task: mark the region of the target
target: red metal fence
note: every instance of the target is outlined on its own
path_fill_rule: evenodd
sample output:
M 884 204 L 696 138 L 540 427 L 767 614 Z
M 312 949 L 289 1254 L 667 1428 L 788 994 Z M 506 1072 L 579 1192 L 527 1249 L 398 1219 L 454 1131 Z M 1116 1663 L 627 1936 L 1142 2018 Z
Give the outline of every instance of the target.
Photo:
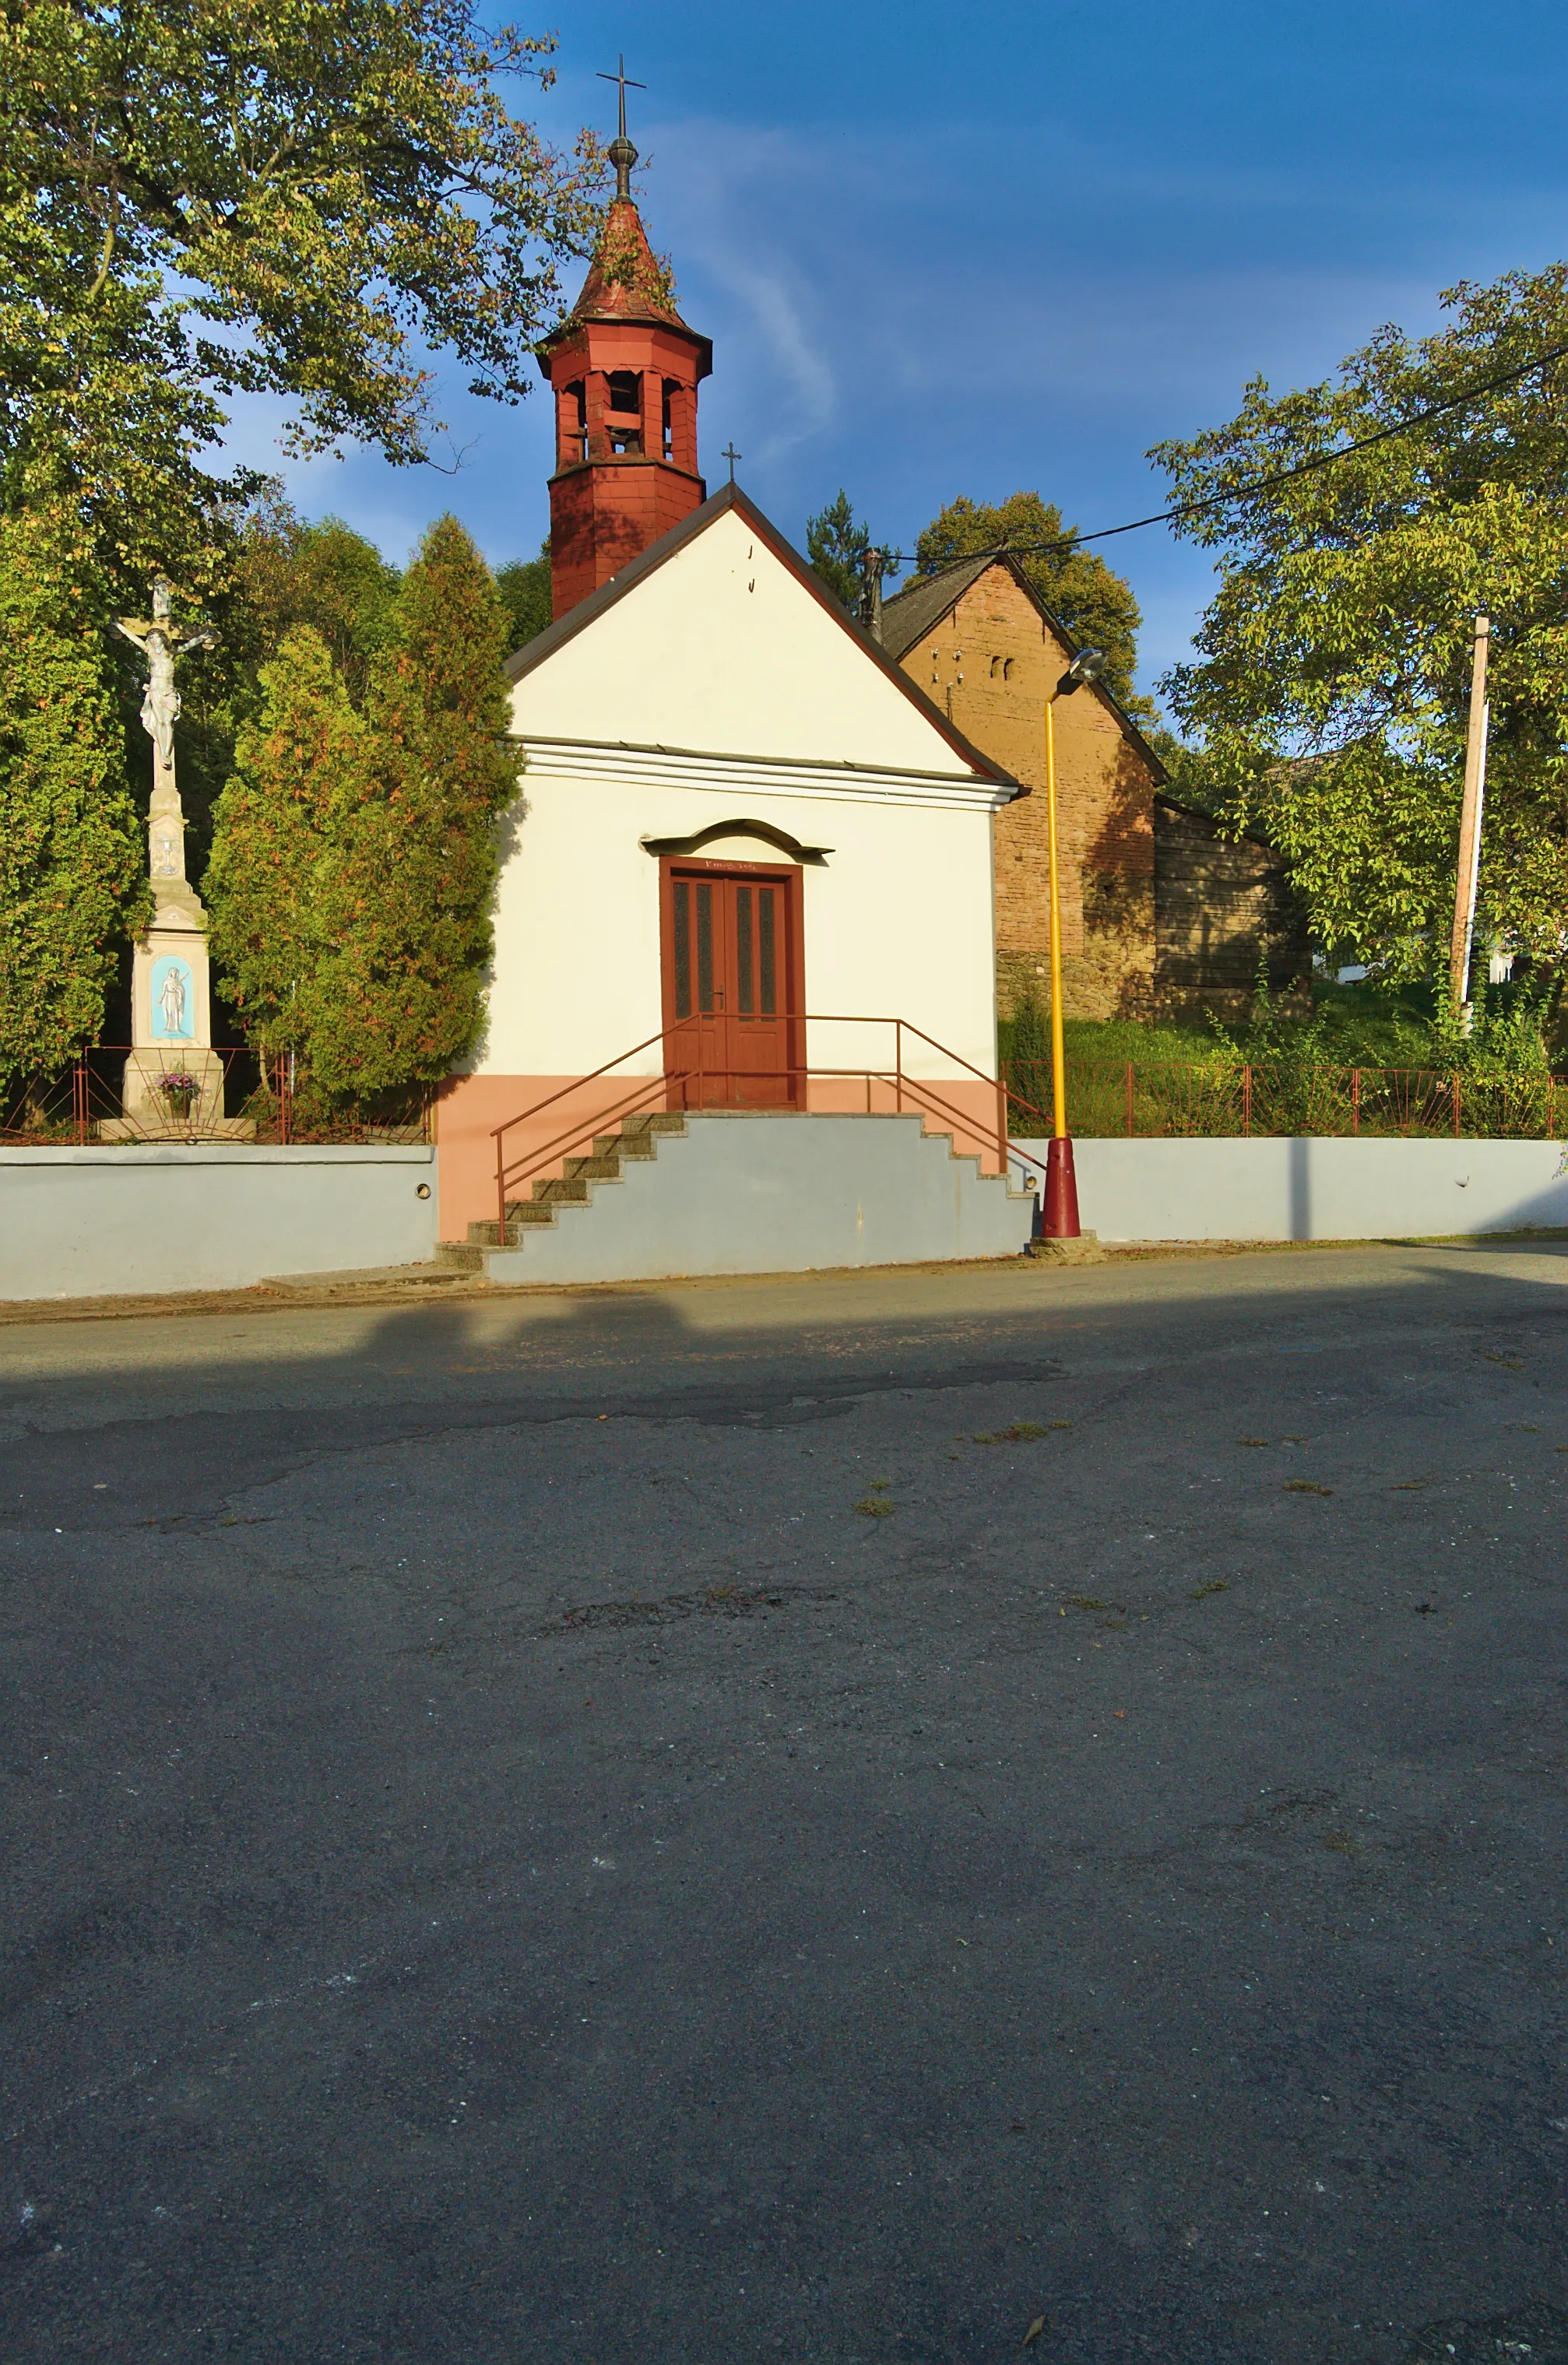
M 415 1093 L 380 1111 L 329 1109 L 310 1095 L 296 1092 L 290 1065 L 280 1060 L 264 1072 L 254 1053 L 247 1049 L 96 1046 L 48 1081 L 31 1080 L 0 1098 L 0 1146 L 185 1142 L 227 1139 L 269 1146 L 297 1144 L 416 1144 L 433 1140 L 433 1093 Z M 128 1090 L 127 1068 L 133 1059 L 140 1076 Z
M 1285 1136 L 1455 1137 L 1562 1139 L 1568 1127 L 1568 1077 L 1545 1072 L 1493 1076 L 1412 1069 L 1338 1067 L 1291 1062 L 1102 1062 L 1070 1059 L 1067 1064 L 1069 1128 L 1074 1136 L 1145 1138 Z M 1014 1132 L 1023 1132 L 1022 1109 L 1049 1101 L 1049 1068 L 1044 1061 L 1004 1062 Z
M 1159 1138 L 1293 1135 L 1562 1139 L 1568 1133 L 1568 1076 L 1540 1072 L 1491 1077 L 1405 1068 L 1335 1067 L 1290 1062 L 1119 1062 L 1068 1060 L 1069 1129 L 1079 1137 Z M 97 1046 L 47 1082 L 33 1081 L 0 1098 L 0 1144 L 84 1144 L 108 1140 L 172 1141 L 218 1138 L 216 1116 L 226 1120 L 224 1137 L 260 1143 L 423 1143 L 434 1138 L 434 1093 L 426 1091 L 375 1111 L 331 1109 L 293 1089 L 286 1062 L 263 1070 L 251 1050 L 141 1049 L 134 1055 L 151 1082 L 139 1114 L 125 1107 L 129 1046 Z M 875 1082 L 880 1105 L 920 1107 L 945 1122 L 961 1115 L 904 1067 L 903 1035 L 929 1041 L 905 1022 L 882 1021 L 892 1029 L 885 1069 L 801 1069 L 797 1080 L 864 1077 L 868 1108 Z M 1004 1160 L 1006 1138 L 1036 1140 L 1049 1132 L 1050 1075 L 1045 1061 L 1003 1062 L 1007 1104 L 998 1109 L 993 1137 Z M 675 1073 L 655 1079 L 621 1079 L 630 1107 L 680 1105 Z M 689 1079 L 692 1103 L 701 1105 L 717 1077 Z M 202 1085 L 197 1093 L 162 1089 L 163 1081 L 187 1075 Z M 213 1089 L 212 1063 L 221 1069 L 222 1093 Z M 975 1130 L 973 1115 L 962 1114 L 963 1129 Z

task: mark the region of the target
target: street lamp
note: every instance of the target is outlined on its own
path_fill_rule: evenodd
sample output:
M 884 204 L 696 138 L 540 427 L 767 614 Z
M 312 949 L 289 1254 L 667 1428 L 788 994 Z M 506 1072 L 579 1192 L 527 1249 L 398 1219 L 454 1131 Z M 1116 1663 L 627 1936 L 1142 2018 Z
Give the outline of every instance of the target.
M 1043 1233 L 1047 1239 L 1078 1239 L 1081 1235 L 1072 1143 L 1068 1128 L 1066 1098 L 1054 714 L 1055 702 L 1101 678 L 1108 662 L 1105 651 L 1091 648 L 1079 651 L 1046 701 L 1049 893 L 1053 1129 L 1047 1155 Z

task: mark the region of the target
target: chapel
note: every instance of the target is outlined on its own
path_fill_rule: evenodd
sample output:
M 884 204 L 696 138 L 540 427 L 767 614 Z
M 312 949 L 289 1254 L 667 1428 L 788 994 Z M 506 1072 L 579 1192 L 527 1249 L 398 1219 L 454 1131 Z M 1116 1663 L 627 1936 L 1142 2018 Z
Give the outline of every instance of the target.
M 485 1037 L 442 1100 L 438 1138 L 443 1236 L 494 1221 L 504 1242 L 516 1201 L 591 1166 L 617 1124 L 693 1111 L 920 1114 L 991 1174 L 1009 1167 L 997 1022 L 1048 983 L 1043 704 L 1076 648 L 1005 555 L 966 561 L 890 599 L 873 636 L 732 478 L 710 495 L 698 454 L 700 387 L 711 370 L 711 343 L 685 321 L 630 189 L 636 151 L 623 130 L 610 147 L 618 187 L 577 302 L 539 349 L 555 413 L 550 508 L 553 622 L 509 659 L 512 733 L 527 755 L 521 793 L 504 822 Z M 1271 852 L 1244 847 L 1226 904 L 1226 862 L 1212 824 L 1170 802 L 1159 758 L 1115 701 L 1097 684 L 1057 708 L 1066 991 L 1074 1015 L 1141 1014 L 1191 981 L 1202 995 L 1216 946 L 1244 958 L 1249 987 Z M 1162 857 L 1175 816 L 1183 867 L 1161 951 Z
M 991 840 L 993 818 L 1029 791 L 1001 760 L 973 745 L 945 702 L 848 615 L 784 535 L 732 479 L 710 495 L 699 464 L 697 409 L 711 348 L 683 319 L 630 190 L 635 151 L 623 134 L 610 148 L 619 185 L 577 304 L 540 349 L 555 409 L 555 457 L 550 484 L 553 622 L 509 660 L 512 733 L 527 753 L 520 795 L 504 824 L 485 1038 L 442 1101 L 439 1132 L 442 1231 L 455 1239 L 510 1204 L 498 1160 L 522 1189 L 565 1147 L 588 1150 L 625 1109 L 925 1113 L 993 1172 L 1001 1161 Z

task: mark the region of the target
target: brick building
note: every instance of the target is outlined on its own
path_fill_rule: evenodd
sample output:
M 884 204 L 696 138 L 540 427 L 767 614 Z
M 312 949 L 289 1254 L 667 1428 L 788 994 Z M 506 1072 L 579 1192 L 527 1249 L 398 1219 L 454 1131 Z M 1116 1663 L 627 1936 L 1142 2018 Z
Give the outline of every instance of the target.
M 1263 948 L 1276 989 L 1293 985 L 1309 967 L 1305 936 L 1277 853 L 1256 836 L 1226 844 L 1211 822 L 1164 795 L 1167 777 L 1158 757 L 1112 695 L 1098 685 L 1059 701 L 1055 712 L 1065 1001 L 1069 1015 L 1093 1020 L 1214 1007 L 1231 1016 L 1246 1009 Z M 1035 792 L 998 813 L 993 824 L 997 1003 L 1005 1017 L 1030 993 L 1048 1003 L 1049 931 L 1044 703 L 1077 650 L 1013 559 L 994 555 L 969 559 L 913 582 L 883 606 L 882 644 L 969 741 Z

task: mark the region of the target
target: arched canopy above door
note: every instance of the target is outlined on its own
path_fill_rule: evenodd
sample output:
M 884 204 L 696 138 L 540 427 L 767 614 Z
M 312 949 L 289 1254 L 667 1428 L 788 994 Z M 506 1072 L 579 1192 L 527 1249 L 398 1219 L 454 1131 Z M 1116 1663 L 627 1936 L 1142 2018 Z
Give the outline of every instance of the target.
M 711 824 L 703 829 L 682 837 L 655 838 L 644 835 L 640 842 L 650 857 L 693 857 L 713 842 L 749 836 L 771 847 L 793 863 L 819 866 L 824 864 L 833 847 L 806 846 L 773 824 L 749 818 L 738 818 Z

